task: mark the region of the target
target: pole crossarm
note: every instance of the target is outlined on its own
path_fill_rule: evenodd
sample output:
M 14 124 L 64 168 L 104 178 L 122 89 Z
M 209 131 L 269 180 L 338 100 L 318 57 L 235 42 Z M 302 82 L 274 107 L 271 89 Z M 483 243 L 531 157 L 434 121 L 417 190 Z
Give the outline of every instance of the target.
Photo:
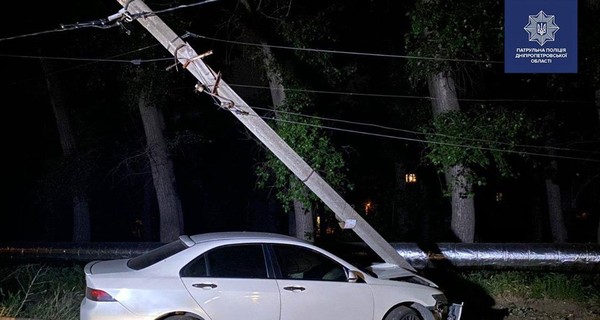
M 175 58 L 179 64 L 194 76 L 209 94 L 219 100 L 221 107 L 228 109 L 249 130 L 313 192 L 333 211 L 337 219 L 342 222 L 350 220 L 356 221 L 356 225 L 352 229 L 367 245 L 387 263 L 395 264 L 410 270 L 416 270 L 378 233 L 316 172 L 242 99 L 236 93 L 221 77 L 220 73 L 216 73 L 203 62 L 202 55 L 197 54 L 194 49 L 166 25 L 158 16 L 150 14 L 152 10 L 141 0 L 117 0 L 129 13 L 133 17 L 140 16 L 136 20 L 154 36 Z

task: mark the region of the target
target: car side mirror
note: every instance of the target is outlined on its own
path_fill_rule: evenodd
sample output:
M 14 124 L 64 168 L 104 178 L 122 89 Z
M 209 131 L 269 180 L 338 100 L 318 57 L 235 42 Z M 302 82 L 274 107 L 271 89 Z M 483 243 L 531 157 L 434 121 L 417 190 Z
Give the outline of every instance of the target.
M 360 278 L 360 274 L 358 271 L 348 270 L 348 277 L 347 275 L 348 282 L 353 283 L 354 283 L 358 282 Z

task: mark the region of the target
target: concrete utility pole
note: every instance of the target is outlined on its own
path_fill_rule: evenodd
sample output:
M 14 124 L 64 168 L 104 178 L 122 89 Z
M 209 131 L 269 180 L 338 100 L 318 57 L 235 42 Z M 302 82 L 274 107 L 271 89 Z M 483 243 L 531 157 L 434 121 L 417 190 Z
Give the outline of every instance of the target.
M 241 122 L 305 184 L 334 212 L 337 219 L 342 223 L 355 224 L 352 230 L 377 254 L 387 263 L 395 264 L 410 270 L 416 270 L 385 240 L 326 182 L 265 122 L 224 82 L 219 75 L 207 66 L 202 60 L 203 55 L 199 55 L 158 17 L 152 14 L 152 10 L 141 0 L 117 0 L 126 10 L 128 16 L 136 20 L 154 36 L 175 58 L 181 66 L 190 72 L 200 83 L 197 87 L 220 101 L 221 107 L 227 109 Z

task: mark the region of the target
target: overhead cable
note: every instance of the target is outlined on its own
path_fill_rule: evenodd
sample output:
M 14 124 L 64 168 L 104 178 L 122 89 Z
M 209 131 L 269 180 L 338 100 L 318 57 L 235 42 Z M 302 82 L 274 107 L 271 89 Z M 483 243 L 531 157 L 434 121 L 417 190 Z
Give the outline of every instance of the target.
M 60 28 L 37 32 L 1 38 L 0 37 L 0 42 L 5 41 L 53 33 L 76 30 L 76 29 L 91 28 L 97 28 L 106 29 L 120 26 L 124 26 L 122 22 L 130 22 L 136 19 L 182 9 L 203 5 L 209 3 L 219 1 L 217 0 L 205 0 L 190 4 L 184 4 L 161 10 L 156 10 L 148 12 L 143 12 L 133 15 L 129 14 L 124 7 L 116 13 L 104 18 L 84 22 L 79 22 L 68 24 L 60 24 Z
M 350 51 L 346 51 L 326 49 L 321 49 L 298 47 L 255 43 L 221 39 L 188 32 L 185 35 L 197 38 L 220 42 L 250 46 L 264 47 L 265 46 L 270 48 L 279 49 L 325 53 L 352 55 L 367 56 L 376 57 L 395 58 L 442 61 L 464 62 L 479 63 L 487 63 L 500 64 L 504 61 L 469 59 L 448 58 L 438 57 L 427 57 L 406 55 L 390 54 L 374 53 Z
M 472 149 L 499 152 L 522 155 L 526 155 L 550 158 L 574 160 L 592 162 L 600 162 L 600 159 L 586 158 L 566 156 L 532 152 L 507 149 L 502 149 L 480 146 L 444 142 L 422 139 L 398 136 L 375 133 L 358 130 L 341 128 L 323 125 L 312 124 L 266 116 L 258 116 L 264 119 L 293 124 L 331 130 L 358 134 L 392 139 L 441 145 Z
M 304 118 L 316 119 L 317 120 L 349 124 L 369 127 L 406 133 L 418 136 L 436 136 L 459 140 L 477 142 L 508 146 L 513 147 L 562 151 L 587 153 L 594 154 L 600 154 L 599 151 L 584 150 L 549 146 L 530 145 L 522 144 L 513 144 L 505 142 L 482 139 L 472 138 L 429 132 L 421 132 L 417 131 L 386 126 L 377 124 L 345 120 L 333 118 L 308 115 L 296 112 L 292 112 L 281 110 L 277 110 L 277 113 L 291 115 Z M 273 108 L 267 108 L 252 106 L 253 109 L 267 111 L 273 111 Z M 424 142 L 430 142 L 429 140 L 419 139 Z

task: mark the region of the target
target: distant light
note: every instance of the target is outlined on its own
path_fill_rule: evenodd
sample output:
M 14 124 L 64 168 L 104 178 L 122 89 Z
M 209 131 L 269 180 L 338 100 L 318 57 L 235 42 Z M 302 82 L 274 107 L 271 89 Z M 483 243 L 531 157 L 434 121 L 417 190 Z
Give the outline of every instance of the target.
M 497 202 L 501 202 L 503 199 L 503 193 L 501 192 L 497 192 L 495 196 L 496 203 Z
M 317 229 L 316 234 L 317 236 L 321 234 L 321 219 L 320 215 L 317 215 L 316 218 L 316 231 Z
M 590 215 L 589 212 L 581 212 L 577 214 L 576 217 L 579 220 L 586 220 L 588 219 Z
M 410 173 L 405 175 L 405 182 L 408 184 L 413 184 L 417 182 L 417 177 L 415 173 Z
M 366 215 L 369 215 L 371 210 L 372 210 L 373 206 L 373 204 L 369 199 L 364 205 L 364 210 Z

